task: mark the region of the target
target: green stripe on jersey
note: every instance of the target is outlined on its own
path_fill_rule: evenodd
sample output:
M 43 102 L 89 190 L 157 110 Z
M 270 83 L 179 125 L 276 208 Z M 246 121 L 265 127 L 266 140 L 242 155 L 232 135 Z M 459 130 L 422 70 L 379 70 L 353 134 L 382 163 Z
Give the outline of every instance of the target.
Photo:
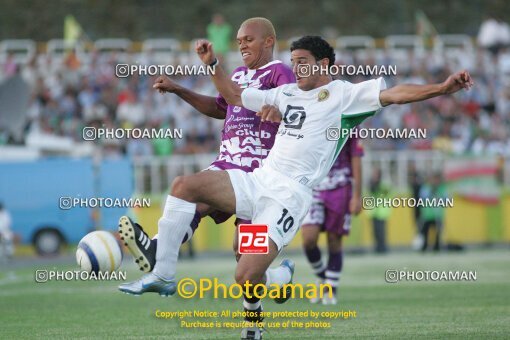
M 341 130 L 346 129 L 350 130 L 359 124 L 367 118 L 375 114 L 377 111 L 372 111 L 346 116 L 341 115 Z M 334 163 L 346 142 L 348 137 L 341 137 L 344 136 L 349 136 L 349 134 L 345 134 L 341 133 L 340 138 L 338 139 L 334 156 L 332 159 L 331 167 L 333 163 Z
M 371 112 L 367 112 L 345 116 L 342 115 L 342 128 L 344 128 L 344 122 L 346 124 L 345 128 L 351 129 L 352 128 L 358 125 L 363 121 L 370 116 L 374 115 L 377 111 L 369 111 Z

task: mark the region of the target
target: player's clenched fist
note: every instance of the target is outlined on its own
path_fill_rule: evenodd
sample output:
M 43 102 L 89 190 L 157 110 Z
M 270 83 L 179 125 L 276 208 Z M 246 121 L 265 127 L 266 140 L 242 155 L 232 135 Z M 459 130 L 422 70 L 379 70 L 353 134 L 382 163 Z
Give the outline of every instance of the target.
M 172 93 L 173 92 L 177 89 L 177 84 L 170 79 L 169 77 L 165 76 L 159 76 L 156 80 L 153 86 L 153 88 L 158 90 L 161 93 L 168 92 Z
M 264 105 L 260 111 L 255 114 L 260 117 L 262 121 L 279 122 L 281 121 L 282 117 L 281 113 L 277 107 L 272 105 Z
M 461 71 L 449 76 L 443 84 L 444 92 L 445 94 L 449 94 L 454 93 L 462 89 L 468 90 L 474 85 L 474 81 L 472 79 L 470 75 L 467 71 Z
M 204 64 L 209 65 L 213 63 L 214 62 L 216 58 L 213 51 L 212 44 L 212 43 L 207 40 L 204 39 L 200 39 L 196 41 L 195 45 L 195 49 L 199 57 Z

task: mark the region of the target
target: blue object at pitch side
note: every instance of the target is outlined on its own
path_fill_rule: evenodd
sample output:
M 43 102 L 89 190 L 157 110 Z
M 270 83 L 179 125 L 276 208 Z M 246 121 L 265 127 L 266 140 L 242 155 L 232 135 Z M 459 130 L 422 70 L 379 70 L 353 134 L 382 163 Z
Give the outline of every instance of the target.
M 76 243 L 86 234 L 94 229 L 93 209 L 88 207 L 74 207 L 70 209 L 61 209 L 60 204 L 61 197 L 78 198 L 111 198 L 128 199 L 132 197 L 134 187 L 132 165 L 128 159 L 103 160 L 96 170 L 91 159 L 49 158 L 35 161 L 0 162 L 0 200 L 11 214 L 13 223 L 12 228 L 15 234 L 20 234 L 22 243 L 32 243 L 39 230 L 56 230 L 64 241 L 70 243 Z M 116 230 L 118 217 L 126 214 L 127 208 L 101 208 L 99 218 L 101 230 Z

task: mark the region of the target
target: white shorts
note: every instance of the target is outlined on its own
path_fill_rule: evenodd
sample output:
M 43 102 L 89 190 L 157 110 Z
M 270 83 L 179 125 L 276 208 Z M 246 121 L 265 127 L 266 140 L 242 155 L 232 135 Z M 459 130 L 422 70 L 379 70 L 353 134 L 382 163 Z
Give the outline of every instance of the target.
M 237 169 L 227 170 L 234 189 L 236 200 L 236 216 L 241 219 L 251 220 L 253 224 L 268 224 L 269 237 L 275 242 L 279 251 L 293 239 L 299 229 L 312 201 L 312 189 L 289 178 L 280 173 L 266 167 L 255 169 L 251 174 Z

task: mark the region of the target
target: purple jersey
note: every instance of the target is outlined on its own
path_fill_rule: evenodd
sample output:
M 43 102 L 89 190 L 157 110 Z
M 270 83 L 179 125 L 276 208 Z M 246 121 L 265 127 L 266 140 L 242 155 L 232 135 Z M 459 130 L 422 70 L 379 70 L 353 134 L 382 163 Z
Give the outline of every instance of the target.
M 352 177 L 352 157 L 358 156 L 359 157 L 363 156 L 363 150 L 357 138 L 352 137 L 347 140 L 345 145 L 335 161 L 327 176 L 313 189 L 321 191 L 326 190 L 331 190 L 345 185 L 351 183 Z
M 280 123 L 260 122 L 260 117 L 256 116 L 256 112 L 237 106 L 228 105 L 220 94 L 216 100 L 218 106 L 226 111 L 226 115 L 223 129 L 219 155 L 211 165 L 221 169 L 228 168 L 235 168 L 250 172 L 261 166 L 261 161 L 266 158 L 274 143 L 275 137 Z M 249 69 L 245 66 L 237 67 L 230 78 L 242 88 L 252 87 L 264 90 L 295 82 L 295 78 L 291 68 L 279 61 L 275 60 L 255 70 Z

